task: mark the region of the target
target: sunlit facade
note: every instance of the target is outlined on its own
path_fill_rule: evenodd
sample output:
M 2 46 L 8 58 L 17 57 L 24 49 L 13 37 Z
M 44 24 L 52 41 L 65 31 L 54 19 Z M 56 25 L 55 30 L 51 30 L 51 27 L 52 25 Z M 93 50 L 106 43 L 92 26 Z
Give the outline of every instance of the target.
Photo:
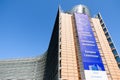
M 0 60 L 0 80 L 120 80 L 120 58 L 112 40 L 110 35 L 102 18 L 100 13 L 98 13 L 95 17 L 91 17 L 89 10 L 86 6 L 82 5 L 78 5 L 74 7 L 69 11 L 65 12 L 59 8 L 58 11 L 55 22 L 50 42 L 47 51 L 41 56 L 40 56 L 33 58 L 20 59 L 4 60 Z

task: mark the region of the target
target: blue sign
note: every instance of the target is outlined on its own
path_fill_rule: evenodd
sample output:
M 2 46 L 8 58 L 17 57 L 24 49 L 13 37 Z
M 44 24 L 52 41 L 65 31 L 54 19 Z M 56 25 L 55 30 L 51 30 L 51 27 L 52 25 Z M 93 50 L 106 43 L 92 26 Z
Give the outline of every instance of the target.
M 89 18 L 86 14 L 74 13 L 76 25 L 78 37 L 78 39 L 80 47 L 80 53 L 82 57 L 82 61 L 84 69 L 84 70 L 89 71 L 104 71 L 104 74 L 106 74 L 102 60 L 98 49 L 94 35 L 90 24 Z M 107 80 L 107 77 L 102 78 L 104 77 L 101 75 L 99 75 L 99 78 L 102 80 Z M 86 80 L 87 80 L 88 72 L 86 72 Z M 89 78 L 89 80 L 92 79 L 94 79 L 93 76 L 92 78 Z M 99 80 L 96 76 L 97 79 L 96 79 L 94 80 Z M 93 75 L 91 74 L 92 77 Z M 99 74 L 101 74 L 100 72 Z

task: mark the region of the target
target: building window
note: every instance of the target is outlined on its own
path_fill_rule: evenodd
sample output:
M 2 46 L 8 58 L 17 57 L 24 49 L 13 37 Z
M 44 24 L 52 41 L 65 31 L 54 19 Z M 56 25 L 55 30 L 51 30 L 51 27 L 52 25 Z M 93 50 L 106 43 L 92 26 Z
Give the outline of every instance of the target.
M 60 79 L 61 77 L 61 68 L 60 70 Z
M 60 45 L 60 50 L 61 48 L 61 43 Z
M 61 59 L 60 61 L 60 68 L 61 66 Z
M 59 54 L 61 58 L 61 51 Z
M 85 15 L 85 8 L 83 6 L 83 12 Z

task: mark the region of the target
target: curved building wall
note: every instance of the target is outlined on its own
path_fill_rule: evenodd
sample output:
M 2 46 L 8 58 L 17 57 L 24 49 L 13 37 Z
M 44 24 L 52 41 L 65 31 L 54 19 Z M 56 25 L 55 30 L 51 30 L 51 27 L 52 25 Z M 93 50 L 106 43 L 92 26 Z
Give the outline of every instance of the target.
M 5 60 L 1 60 L 0 63 L 0 80 L 43 80 L 43 78 L 45 67 L 46 58 L 46 54 L 43 55 L 35 58 L 33 58 L 19 59 Z

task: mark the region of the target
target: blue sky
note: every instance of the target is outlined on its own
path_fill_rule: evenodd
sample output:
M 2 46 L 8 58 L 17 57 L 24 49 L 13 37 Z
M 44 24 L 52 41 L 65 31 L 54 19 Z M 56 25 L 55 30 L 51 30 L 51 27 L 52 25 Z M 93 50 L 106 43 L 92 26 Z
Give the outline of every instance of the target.
M 61 8 L 65 11 L 72 9 L 72 7 L 79 4 L 83 4 L 89 7 L 92 16 L 93 16 L 99 12 L 101 12 L 103 18 L 111 35 L 113 40 L 116 45 L 118 52 L 120 52 L 120 25 L 119 27 L 120 19 L 120 4 L 119 6 L 120 0 L 0 0 L 0 59 L 13 58 L 33 57 L 39 55 L 43 53 L 47 50 L 50 39 L 52 32 L 53 27 L 55 20 L 56 15 L 58 7 L 58 5 L 61 5 Z

